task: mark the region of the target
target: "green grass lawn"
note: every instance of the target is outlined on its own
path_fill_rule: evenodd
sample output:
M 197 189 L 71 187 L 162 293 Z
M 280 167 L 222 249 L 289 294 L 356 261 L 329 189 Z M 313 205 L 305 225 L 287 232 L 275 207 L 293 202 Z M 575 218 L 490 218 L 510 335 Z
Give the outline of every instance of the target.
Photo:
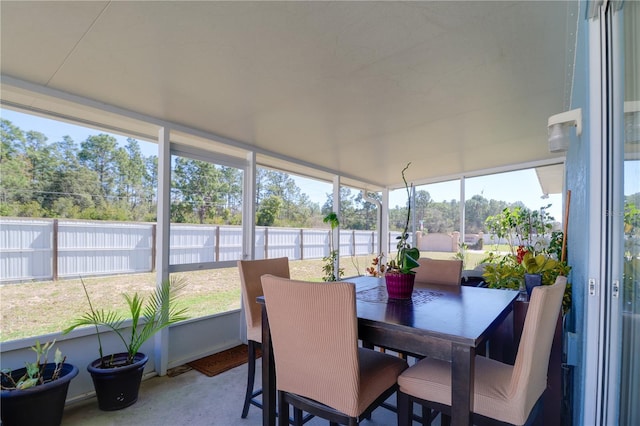
M 89 308 L 79 279 L 54 281 L 6 284 L 0 285 L 0 308 L 1 318 L 0 341 L 7 341 L 58 332 L 67 327 L 71 320 L 80 316 Z M 234 310 L 240 308 L 240 282 L 237 267 L 191 272 L 177 274 L 187 280 L 187 285 L 182 294 L 179 303 L 188 308 L 188 315 L 193 318 Z M 154 291 L 156 277 L 155 273 L 122 275 L 84 278 L 93 303 L 97 309 L 116 310 L 128 317 L 128 309 L 122 294 L 132 294 L 136 292 L 146 296 Z M 314 281 L 321 281 L 323 260 L 319 259 L 313 260 L 298 260 L 290 262 L 291 277 L 295 279 Z M 341 257 L 339 266 L 344 269 L 344 277 L 363 275 L 372 262 L 373 256 Z M 468 252 L 465 259 L 465 269 L 472 269 L 485 257 L 484 253 Z M 454 259 L 455 253 L 425 252 L 421 256 L 439 259 Z

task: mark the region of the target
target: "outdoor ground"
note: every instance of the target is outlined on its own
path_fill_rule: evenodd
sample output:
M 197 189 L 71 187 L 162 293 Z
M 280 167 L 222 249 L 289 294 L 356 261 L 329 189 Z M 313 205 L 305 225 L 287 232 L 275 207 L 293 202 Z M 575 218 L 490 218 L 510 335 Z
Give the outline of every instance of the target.
M 89 307 L 79 279 L 40 282 L 4 284 L 0 286 L 0 341 L 5 341 L 58 332 L 67 327 L 72 320 L 82 315 Z M 237 267 L 175 274 L 186 280 L 186 286 L 180 297 L 180 303 L 188 308 L 188 315 L 193 318 L 240 308 L 240 282 Z M 155 289 L 156 273 L 136 274 L 83 278 L 95 309 L 119 309 L 124 315 L 128 311 L 122 294 L 149 294 Z M 313 260 L 299 260 L 290 262 L 291 278 L 316 281 L 321 281 L 323 260 L 319 259 Z M 360 256 L 358 257 L 342 257 L 340 266 L 345 270 L 344 277 L 366 274 L 365 269 L 371 265 L 372 256 Z M 454 253 L 423 253 L 424 256 L 435 258 L 452 258 Z M 468 268 L 473 268 L 481 255 L 471 254 L 467 260 Z

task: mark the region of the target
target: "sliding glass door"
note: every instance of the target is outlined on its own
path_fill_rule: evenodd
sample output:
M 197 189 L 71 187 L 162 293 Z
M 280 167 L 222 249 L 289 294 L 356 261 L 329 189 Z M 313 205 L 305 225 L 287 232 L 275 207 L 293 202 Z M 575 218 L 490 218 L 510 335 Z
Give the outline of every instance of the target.
M 624 151 L 623 156 L 623 187 L 624 217 L 622 233 L 623 253 L 622 281 L 620 287 L 622 304 L 618 320 L 621 324 L 620 337 L 620 346 L 621 350 L 619 392 L 620 397 L 619 412 L 619 425 L 640 425 L 640 340 L 640 2 L 625 2 L 622 21 L 623 29 L 623 45 L 619 51 L 624 53 L 623 62 L 619 57 L 615 62 L 624 64 L 624 75 L 623 104 L 618 100 L 613 107 L 622 108 L 624 125 L 623 140 Z
M 640 53 L 640 2 L 604 2 L 599 15 L 600 63 L 600 116 L 595 115 L 590 118 L 601 122 L 602 132 L 592 145 L 592 156 L 597 155 L 600 168 L 601 184 L 600 246 L 594 250 L 599 260 L 599 274 L 590 275 L 590 298 L 595 304 L 588 303 L 587 315 L 592 319 L 597 314 L 598 326 L 587 330 L 588 337 L 598 348 L 597 363 L 588 366 L 585 375 L 586 382 L 597 385 L 592 388 L 586 386 L 585 412 L 594 411 L 585 418 L 592 424 L 631 426 L 640 424 L 640 320 Z M 599 198 L 597 189 L 592 186 L 589 191 L 592 198 Z

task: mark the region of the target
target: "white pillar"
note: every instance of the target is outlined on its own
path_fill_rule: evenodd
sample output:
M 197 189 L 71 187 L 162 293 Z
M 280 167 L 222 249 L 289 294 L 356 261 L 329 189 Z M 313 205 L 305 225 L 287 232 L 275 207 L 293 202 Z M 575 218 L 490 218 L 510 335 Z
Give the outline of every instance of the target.
M 381 225 L 379 231 L 381 235 L 380 240 L 379 254 L 383 254 L 384 256 L 381 262 L 387 262 L 389 254 L 389 192 L 388 187 L 382 190 L 382 203 Z
M 243 230 L 243 259 L 249 259 L 253 260 L 255 257 L 255 234 L 256 190 L 256 179 L 257 175 L 256 170 L 256 155 L 254 151 L 247 154 L 247 163 L 244 169 L 243 206 L 242 218 Z
M 466 218 L 465 215 L 465 199 L 466 195 L 465 193 L 466 185 L 466 181 L 463 175 L 460 180 L 460 226 L 459 230 L 461 236 L 460 241 L 463 242 L 465 241 L 465 232 L 466 234 L 465 225 Z M 456 246 L 456 251 L 458 249 Z
M 340 215 L 340 192 L 341 180 L 339 175 L 335 175 L 333 181 L 333 210 L 341 222 L 342 218 Z M 340 257 L 340 233 L 341 225 L 333 230 L 333 238 L 338 255 L 336 258 L 334 266 L 334 276 L 337 281 L 339 279 Z
M 256 156 L 255 152 L 249 152 L 246 158 L 247 162 L 244 168 L 242 225 L 243 231 L 243 260 L 251 260 L 255 259 L 255 230 L 256 192 Z M 239 322 L 241 339 L 245 344 L 247 341 L 247 327 L 245 313 L 245 308 L 246 304 L 242 300 L 241 307 L 240 324 Z
M 159 129 L 158 142 L 158 186 L 157 219 L 156 262 L 156 285 L 160 287 L 163 281 L 169 279 L 170 226 L 170 198 L 171 174 L 170 129 L 163 127 Z M 167 371 L 168 359 L 168 329 L 166 328 L 154 336 L 154 356 L 155 368 L 159 375 L 165 375 Z

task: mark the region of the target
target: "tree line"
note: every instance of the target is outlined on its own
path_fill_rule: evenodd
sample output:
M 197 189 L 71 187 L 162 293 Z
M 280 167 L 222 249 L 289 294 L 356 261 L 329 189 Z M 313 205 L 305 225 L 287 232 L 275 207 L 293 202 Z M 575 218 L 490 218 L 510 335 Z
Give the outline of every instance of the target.
M 156 221 L 158 167 L 157 155 L 144 156 L 137 139 L 127 138 L 125 146 L 119 146 L 116 137 L 103 133 L 89 136 L 79 143 L 66 135 L 59 141 L 49 141 L 46 135 L 34 130 L 23 130 L 3 118 L 1 122 L 0 181 L 0 216 L 46 217 L 128 221 Z M 172 162 L 171 195 L 171 221 L 177 223 L 240 224 L 242 216 L 242 170 L 183 157 L 173 157 Z M 266 168 L 258 168 L 256 190 L 256 223 L 261 226 L 306 227 L 326 227 L 322 219 L 332 211 L 332 194 L 327 192 L 324 204 L 312 201 L 296 183 L 295 179 L 287 173 Z M 428 191 L 418 189 L 414 207 L 417 219 L 426 232 L 449 232 L 460 229 L 460 202 L 454 199 L 438 202 L 432 200 Z M 341 201 L 340 224 L 345 229 L 376 229 L 378 211 L 375 205 L 365 200 L 361 191 L 343 187 L 340 192 Z M 484 230 L 486 218 L 500 213 L 504 208 L 525 205 L 487 199 L 479 194 L 465 201 L 466 233 L 476 233 Z M 389 210 L 390 229 L 395 231 L 403 229 L 407 206 L 397 206 Z M 368 193 L 369 197 L 381 200 L 381 193 Z

